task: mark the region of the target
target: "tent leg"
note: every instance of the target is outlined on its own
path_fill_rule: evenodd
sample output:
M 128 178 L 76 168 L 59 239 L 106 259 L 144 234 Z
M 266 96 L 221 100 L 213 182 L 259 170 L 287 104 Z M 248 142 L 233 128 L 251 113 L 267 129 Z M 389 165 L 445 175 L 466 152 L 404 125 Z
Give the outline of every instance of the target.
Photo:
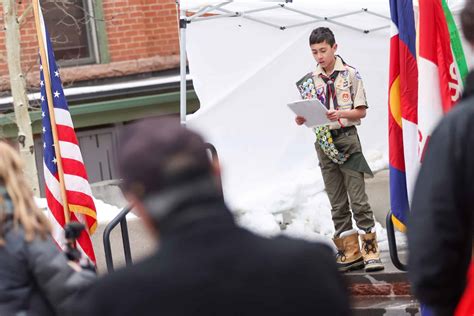
M 186 14 L 184 10 L 180 10 L 180 19 L 179 23 L 180 31 L 180 77 L 181 75 L 180 82 L 180 122 L 182 126 L 186 126 L 187 102 L 186 97 L 187 93 L 186 88 L 186 44 L 186 31 L 187 23 Z

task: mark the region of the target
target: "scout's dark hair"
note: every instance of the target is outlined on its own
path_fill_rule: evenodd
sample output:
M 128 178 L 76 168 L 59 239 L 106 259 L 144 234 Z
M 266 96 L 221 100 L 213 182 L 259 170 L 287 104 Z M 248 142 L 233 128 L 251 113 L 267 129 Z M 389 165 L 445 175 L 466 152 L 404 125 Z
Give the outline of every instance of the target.
M 464 34 L 464 36 L 469 43 L 474 44 L 474 0 L 467 0 L 463 9 L 461 12 L 460 18 L 461 22 L 462 30 Z
M 322 43 L 322 42 L 326 41 L 331 47 L 336 43 L 334 34 L 333 33 L 329 28 L 325 27 L 320 27 L 313 30 L 309 38 L 309 43 L 310 45 Z

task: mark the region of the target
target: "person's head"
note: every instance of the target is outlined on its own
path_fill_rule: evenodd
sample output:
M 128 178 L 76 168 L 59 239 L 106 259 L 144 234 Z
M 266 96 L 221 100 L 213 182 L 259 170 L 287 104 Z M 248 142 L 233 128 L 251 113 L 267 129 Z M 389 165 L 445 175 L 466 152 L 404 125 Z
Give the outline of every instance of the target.
M 211 162 L 204 140 L 196 133 L 180 125 L 178 119 L 167 117 L 144 120 L 127 126 L 122 133 L 120 139 L 119 168 L 123 183 L 122 188 L 126 197 L 144 219 L 149 228 L 154 231 L 160 220 L 172 212 L 177 200 L 187 195 L 200 194 L 204 188 L 218 194 L 219 167 Z
M 0 141 L 0 186 L 1 190 L 0 199 L 0 245 L 4 244 L 5 224 L 12 219 L 15 226 L 21 225 L 25 233 L 25 240 L 30 241 L 37 237 L 45 238 L 50 232 L 50 226 L 48 220 L 38 208 L 34 200 L 32 191 L 23 173 L 23 164 L 19 155 L 16 150 L 4 141 Z
M 313 56 L 318 64 L 322 67 L 325 68 L 331 65 L 335 62 L 335 55 L 337 50 L 337 46 L 333 32 L 329 28 L 325 27 L 320 27 L 313 30 L 309 38 L 309 44 L 312 51 Z
M 460 17 L 462 29 L 464 36 L 471 46 L 474 46 L 474 0 L 466 0 L 465 6 L 461 12 L 461 16 Z

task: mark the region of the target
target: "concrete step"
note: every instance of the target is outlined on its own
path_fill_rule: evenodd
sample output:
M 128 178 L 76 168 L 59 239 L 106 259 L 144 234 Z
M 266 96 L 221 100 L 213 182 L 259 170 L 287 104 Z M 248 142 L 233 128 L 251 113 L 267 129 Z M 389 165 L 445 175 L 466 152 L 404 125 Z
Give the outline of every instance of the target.
M 388 252 L 383 251 L 381 254 L 381 259 L 385 266 L 384 270 L 375 272 L 367 273 L 363 270 L 353 271 L 345 274 L 351 296 L 411 296 L 410 286 L 406 272 L 398 270 L 392 263 Z M 402 252 L 400 255 L 400 259 L 405 262 L 406 259 L 406 252 Z
M 390 297 L 358 297 L 352 300 L 352 304 L 353 316 L 386 316 L 411 315 L 409 316 L 421 315 L 420 310 L 419 303 L 410 296 Z
M 351 297 L 353 311 L 355 316 L 378 316 L 385 315 L 389 316 L 394 315 L 420 315 L 419 308 L 419 304 L 412 295 L 409 281 L 406 272 L 396 269 L 391 262 L 388 252 L 382 252 L 381 257 L 386 269 L 381 271 L 366 273 L 362 270 L 355 271 L 345 274 L 346 279 Z M 400 252 L 400 258 L 404 263 L 406 259 L 406 252 Z

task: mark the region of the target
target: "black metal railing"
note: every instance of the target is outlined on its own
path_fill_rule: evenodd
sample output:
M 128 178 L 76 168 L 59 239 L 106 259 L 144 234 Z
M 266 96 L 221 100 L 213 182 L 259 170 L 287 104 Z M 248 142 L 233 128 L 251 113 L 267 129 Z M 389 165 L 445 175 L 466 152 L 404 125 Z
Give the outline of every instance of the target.
M 103 237 L 104 250 L 107 270 L 110 273 L 114 271 L 113 259 L 110 238 L 112 230 L 120 223 L 125 262 L 126 266 L 132 265 L 132 260 L 130 242 L 126 217 L 128 213 L 132 210 L 132 206 L 127 206 L 108 224 L 104 230 Z M 216 148 L 211 144 L 206 142 L 206 148 L 210 151 L 212 159 L 215 163 L 219 163 L 219 160 Z
M 399 257 L 395 233 L 395 228 L 392 219 L 392 213 L 393 212 L 389 211 L 386 218 L 386 225 L 390 257 L 392 262 L 396 268 L 402 271 L 406 271 L 408 270 L 407 265 L 401 262 Z
M 120 223 L 122 239 L 125 261 L 127 266 L 132 264 L 131 250 L 127 224 L 126 215 L 130 212 L 132 208 L 131 206 L 127 206 L 108 224 L 104 230 L 103 238 L 105 258 L 106 262 L 107 269 L 109 273 L 114 271 L 112 252 L 110 238 L 111 233 L 114 228 Z

